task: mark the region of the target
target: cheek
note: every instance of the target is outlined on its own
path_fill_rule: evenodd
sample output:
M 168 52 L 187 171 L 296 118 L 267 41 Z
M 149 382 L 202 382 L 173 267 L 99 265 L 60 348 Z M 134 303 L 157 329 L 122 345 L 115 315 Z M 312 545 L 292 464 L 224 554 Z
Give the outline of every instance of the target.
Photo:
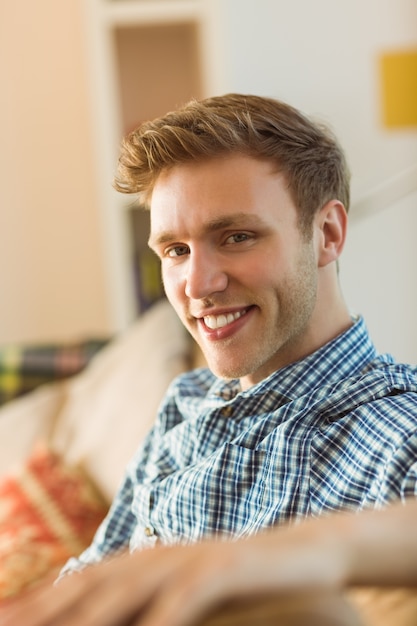
M 162 279 L 166 296 L 171 303 L 175 308 L 175 303 L 181 301 L 181 294 L 184 294 L 184 285 L 179 272 L 172 268 L 164 269 L 162 266 Z
M 269 254 L 271 255 L 253 256 L 248 263 L 242 264 L 237 268 L 234 274 L 242 284 L 253 287 L 254 286 L 258 288 L 276 282 L 283 273 L 285 273 L 285 259 L 280 262 L 276 254 Z
M 231 276 L 242 279 L 248 277 L 259 276 L 260 273 L 270 266 L 271 263 L 275 263 L 276 259 L 274 254 L 269 254 L 266 249 L 261 250 L 259 246 L 251 250 L 249 250 L 245 253 L 233 255 L 232 258 L 227 259 L 224 266 L 227 273 Z

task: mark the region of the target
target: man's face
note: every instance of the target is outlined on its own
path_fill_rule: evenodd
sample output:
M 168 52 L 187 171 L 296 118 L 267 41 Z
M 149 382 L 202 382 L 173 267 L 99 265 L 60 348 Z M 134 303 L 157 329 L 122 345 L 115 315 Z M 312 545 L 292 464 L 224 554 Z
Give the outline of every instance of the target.
M 247 388 L 266 377 L 277 369 L 303 357 L 312 350 L 317 289 L 317 264 L 313 241 L 306 241 L 299 230 L 296 209 L 283 176 L 273 171 L 270 164 L 240 154 L 201 162 L 180 165 L 164 172 L 158 178 L 151 198 L 151 229 L 150 244 L 161 259 L 163 279 L 167 296 L 182 321 L 200 346 L 212 371 L 220 377 L 241 379 L 242 388 Z

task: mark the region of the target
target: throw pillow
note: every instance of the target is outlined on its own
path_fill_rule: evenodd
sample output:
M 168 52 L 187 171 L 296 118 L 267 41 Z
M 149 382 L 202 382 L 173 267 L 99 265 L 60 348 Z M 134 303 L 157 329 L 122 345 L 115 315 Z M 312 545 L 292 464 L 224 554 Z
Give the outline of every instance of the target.
M 77 555 L 88 546 L 99 524 L 107 512 L 107 506 L 101 496 L 88 478 L 78 468 L 66 466 L 57 455 L 42 447 L 37 449 L 16 473 L 3 478 L 0 484 L 0 602 L 10 598 L 51 574 L 54 570 L 58 571 L 70 556 Z

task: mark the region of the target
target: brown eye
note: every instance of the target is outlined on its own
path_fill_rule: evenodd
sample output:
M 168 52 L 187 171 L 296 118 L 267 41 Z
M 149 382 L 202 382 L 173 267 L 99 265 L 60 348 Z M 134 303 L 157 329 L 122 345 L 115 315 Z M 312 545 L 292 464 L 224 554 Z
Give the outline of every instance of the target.
M 232 235 L 227 238 L 226 243 L 240 243 L 245 241 L 249 239 L 251 237 L 246 233 L 241 232 L 243 233 L 236 233 Z
M 189 251 L 188 246 L 182 245 L 177 245 L 179 246 L 174 246 L 170 248 L 166 251 L 166 256 L 173 258 L 181 256 L 188 254 Z

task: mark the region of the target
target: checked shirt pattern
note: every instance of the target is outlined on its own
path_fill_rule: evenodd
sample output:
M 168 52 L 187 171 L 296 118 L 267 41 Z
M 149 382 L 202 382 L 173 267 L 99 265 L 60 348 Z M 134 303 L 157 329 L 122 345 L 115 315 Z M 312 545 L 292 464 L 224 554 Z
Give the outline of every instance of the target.
M 376 353 L 362 318 L 357 318 L 351 328 L 306 358 L 281 369 L 248 390 L 241 392 L 238 382 L 218 379 L 206 368 L 181 375 L 170 385 L 153 429 L 128 466 L 124 481 L 106 519 L 100 527 L 92 544 L 80 557 L 69 562 L 66 571 L 83 567 L 121 549 L 139 549 L 159 541 L 166 544 L 195 542 L 205 537 L 243 537 L 270 526 L 336 510 L 357 510 L 382 507 L 391 501 L 417 495 L 417 367 L 399 364 L 389 355 Z

